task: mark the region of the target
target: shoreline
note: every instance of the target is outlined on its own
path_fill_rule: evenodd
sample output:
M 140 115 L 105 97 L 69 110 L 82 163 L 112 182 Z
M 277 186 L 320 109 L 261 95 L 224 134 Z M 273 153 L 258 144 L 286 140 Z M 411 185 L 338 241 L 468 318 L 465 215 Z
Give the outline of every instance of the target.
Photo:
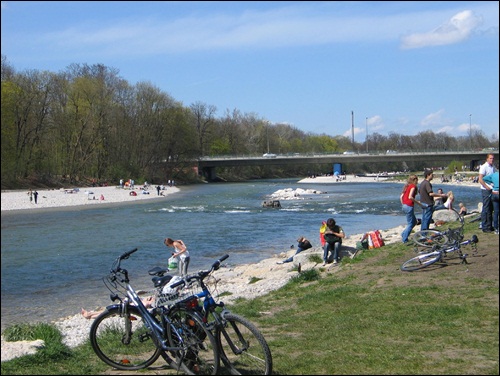
M 296 249 L 289 249 L 253 263 L 234 265 L 223 265 L 214 275 L 217 281 L 217 289 L 218 294 L 231 293 L 225 296 L 221 299 L 227 304 L 231 304 L 238 298 L 252 299 L 278 289 L 285 285 L 293 277 L 298 274 L 294 267 L 301 263 L 302 269 L 309 269 L 321 266 L 310 261 L 308 257 L 312 254 L 322 255 L 323 251 L 319 245 L 302 252 L 294 257 L 294 262 L 285 264 L 276 264 L 280 261 L 295 254 Z M 63 336 L 63 343 L 71 348 L 79 345 L 88 339 L 89 330 L 94 320 L 84 318 L 79 310 L 75 314 L 49 321 L 55 325 Z M 35 353 L 38 347 L 43 345 L 40 340 L 30 341 L 7 342 L 2 336 L 1 344 L 2 362 L 21 356 Z M 353 234 L 344 239 L 341 252 L 342 257 L 354 258 L 358 252 L 356 248 L 356 242 L 360 240 L 363 234 Z M 400 235 L 405 226 L 401 225 L 390 229 L 380 229 L 385 244 L 390 244 L 400 240 Z M 337 266 L 328 263 L 324 268 L 326 273 L 335 273 L 342 269 L 342 263 Z M 99 307 L 81 307 L 88 309 L 96 309 Z M 258 278 L 258 282 L 251 282 Z
M 310 177 L 299 180 L 298 183 L 336 184 L 355 183 L 394 183 L 405 184 L 407 180 L 394 180 L 394 176 L 409 176 L 406 174 L 400 174 L 402 175 L 376 176 L 369 176 L 345 175 L 346 179 L 344 180 L 337 180 L 337 177 L 333 176 L 322 176 Z M 480 188 L 480 183 L 473 183 L 469 176 L 462 181 L 453 181 L 441 182 L 438 174 L 431 182 L 434 188 L 441 185 L 448 186 L 463 186 L 476 187 Z M 422 181 L 423 177 L 419 176 L 419 181 Z
M 164 186 L 158 196 L 155 186 L 151 186 L 145 191 L 149 193 L 144 195 L 140 185 L 132 189 L 122 188 L 118 186 L 110 186 L 106 187 L 85 187 L 70 189 L 44 189 L 38 191 L 38 203 L 29 200 L 28 190 L 6 190 L 1 192 L 1 213 L 11 212 L 18 213 L 25 210 L 36 212 L 55 208 L 69 210 L 75 210 L 91 208 L 97 205 L 101 207 L 108 207 L 116 203 L 134 204 L 154 200 L 159 200 L 181 190 L 176 186 Z M 392 176 L 386 177 L 382 176 L 374 177 L 347 175 L 345 180 L 339 180 L 334 176 L 321 176 L 298 179 L 297 184 L 309 183 L 320 184 L 370 183 L 395 183 L 404 184 L 405 181 L 392 180 Z M 464 186 L 479 187 L 480 183 L 474 183 L 469 179 L 459 182 L 441 182 L 436 179 L 432 181 L 433 186 L 455 186 L 460 185 Z M 130 192 L 135 192 L 137 196 L 130 196 Z M 66 193 L 70 190 L 74 193 Z M 104 200 L 99 199 L 103 196 Z
M 130 204 L 149 202 L 153 200 L 160 200 L 172 194 L 181 191 L 177 186 L 162 188 L 159 196 L 154 186 L 150 186 L 145 192 L 149 193 L 144 194 L 140 186 L 133 189 L 128 189 L 117 186 L 110 186 L 106 187 L 88 187 L 69 189 L 50 189 L 38 190 L 38 197 L 37 204 L 30 200 L 27 190 L 1 191 L 1 211 L 3 215 L 6 212 L 14 212 L 18 213 L 22 211 L 39 212 L 54 208 L 68 210 L 75 210 L 91 208 L 98 206 L 105 208 L 117 203 Z M 134 196 L 130 195 L 133 191 L 136 195 Z

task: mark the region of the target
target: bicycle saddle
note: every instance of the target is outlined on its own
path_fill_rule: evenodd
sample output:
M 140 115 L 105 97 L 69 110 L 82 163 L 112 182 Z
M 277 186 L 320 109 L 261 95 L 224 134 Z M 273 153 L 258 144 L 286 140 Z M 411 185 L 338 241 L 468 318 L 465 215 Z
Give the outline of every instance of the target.
M 162 277 L 157 276 L 153 277 L 152 280 L 155 288 L 162 287 L 168 283 L 169 283 L 172 278 L 172 275 L 168 275 L 164 276 L 160 276 Z
M 149 275 L 156 276 L 162 277 L 160 276 L 162 276 L 170 270 L 164 268 L 158 267 L 154 267 L 148 271 Z

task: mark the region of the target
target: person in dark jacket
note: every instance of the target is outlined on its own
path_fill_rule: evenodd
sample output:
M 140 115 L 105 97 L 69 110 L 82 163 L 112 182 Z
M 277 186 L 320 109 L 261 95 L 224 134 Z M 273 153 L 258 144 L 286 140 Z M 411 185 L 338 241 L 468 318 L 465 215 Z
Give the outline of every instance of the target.
M 312 247 L 310 241 L 303 236 L 302 236 L 297 239 L 298 245 L 297 250 L 294 255 L 286 259 L 287 260 L 277 262 L 277 264 L 282 264 L 286 263 L 291 262 L 293 261 L 293 257 L 298 254 L 305 250 L 306 250 Z

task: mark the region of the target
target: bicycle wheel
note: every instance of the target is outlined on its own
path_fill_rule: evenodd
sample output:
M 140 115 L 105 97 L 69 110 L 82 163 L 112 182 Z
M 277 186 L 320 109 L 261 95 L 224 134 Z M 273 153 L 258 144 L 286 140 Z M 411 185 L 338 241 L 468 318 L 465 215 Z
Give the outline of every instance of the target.
M 146 368 L 155 362 L 160 355 L 161 351 L 154 342 L 150 331 L 145 325 L 141 314 L 136 307 L 128 306 L 128 313 L 123 315 L 118 307 L 107 310 L 97 317 L 90 328 L 90 340 L 92 348 L 98 357 L 107 364 L 119 370 L 136 370 Z
M 448 239 L 447 235 L 442 232 L 435 230 L 422 230 L 415 233 L 412 237 L 412 241 L 416 244 L 420 246 L 427 247 L 432 247 L 436 245 L 443 245 L 448 243 Z
M 441 259 L 441 252 L 437 251 L 421 254 L 417 256 L 410 259 L 402 264 L 400 268 L 403 271 L 413 271 L 421 269 L 426 267 L 436 262 Z
M 219 348 L 215 339 L 211 332 L 207 329 L 200 316 L 194 312 L 182 309 L 174 309 L 167 313 L 171 324 L 167 326 L 167 335 L 170 346 L 182 348 L 176 352 L 171 352 L 175 362 L 185 373 L 193 375 L 214 375 L 218 374 L 220 358 Z
M 264 337 L 257 327 L 245 318 L 233 313 L 228 312 L 224 314 L 225 324 L 223 328 L 218 328 L 217 333 L 217 340 L 220 346 L 221 352 L 221 359 L 225 367 L 222 370 L 234 375 L 270 375 L 272 372 L 272 358 L 270 349 Z

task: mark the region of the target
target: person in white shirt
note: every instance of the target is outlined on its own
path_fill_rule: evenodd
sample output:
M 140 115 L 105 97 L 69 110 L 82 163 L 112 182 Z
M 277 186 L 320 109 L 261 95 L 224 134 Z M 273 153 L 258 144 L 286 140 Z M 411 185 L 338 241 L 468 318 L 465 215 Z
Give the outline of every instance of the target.
M 494 158 L 494 154 L 488 154 L 486 158 L 486 162 L 480 166 L 479 173 L 479 182 L 481 185 L 482 201 L 483 205 L 481 215 L 481 227 L 482 231 L 486 233 L 490 233 L 494 231 L 492 223 L 493 215 L 492 191 L 492 187 L 485 182 L 483 178 L 487 176 L 496 172 L 498 170 L 493 166 Z

